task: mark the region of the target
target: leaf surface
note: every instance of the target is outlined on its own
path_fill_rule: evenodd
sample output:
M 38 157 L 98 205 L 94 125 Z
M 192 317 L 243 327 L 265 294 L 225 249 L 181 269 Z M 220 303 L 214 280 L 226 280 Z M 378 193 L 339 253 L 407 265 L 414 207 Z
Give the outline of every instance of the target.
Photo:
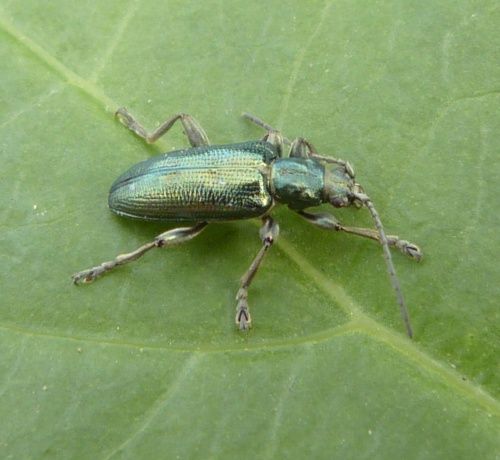
M 1 349 L 0 454 L 2 458 L 474 458 L 496 458 L 500 455 L 499 308 L 499 218 L 500 72 L 499 8 L 494 1 L 467 1 L 418 4 L 411 2 L 289 2 L 280 7 L 264 2 L 61 2 L 5 2 L 0 8 L 0 54 L 3 65 L 0 88 L 2 256 L 0 334 Z M 372 199 L 387 231 L 419 244 L 426 257 L 419 265 L 394 252 L 393 258 L 415 332 L 413 342 L 406 338 L 380 247 L 370 241 L 317 229 L 283 207 L 274 213 L 281 230 L 249 292 L 254 328 L 242 335 L 233 324 L 237 282 L 259 250 L 258 221 L 213 224 L 189 244 L 156 251 L 88 286 L 73 287 L 70 275 L 150 242 L 166 226 L 121 220 L 106 210 L 108 187 L 123 170 L 146 157 L 188 145 L 178 126 L 151 147 L 122 127 L 112 113 L 123 105 L 150 129 L 179 111 L 195 115 L 214 144 L 260 139 L 263 131 L 240 118 L 242 110 L 263 118 L 290 138 L 306 136 L 322 154 L 351 161 L 358 179 Z M 348 226 L 373 227 L 368 211 L 347 209 L 334 212 Z

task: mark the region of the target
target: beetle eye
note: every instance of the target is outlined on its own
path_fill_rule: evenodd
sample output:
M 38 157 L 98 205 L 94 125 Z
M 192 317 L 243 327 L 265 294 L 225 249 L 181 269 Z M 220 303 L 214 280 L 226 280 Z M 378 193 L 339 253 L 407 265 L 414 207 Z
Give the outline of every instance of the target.
M 332 205 L 337 208 L 343 207 L 345 204 L 343 199 L 339 197 L 336 197 L 332 199 L 331 202 Z

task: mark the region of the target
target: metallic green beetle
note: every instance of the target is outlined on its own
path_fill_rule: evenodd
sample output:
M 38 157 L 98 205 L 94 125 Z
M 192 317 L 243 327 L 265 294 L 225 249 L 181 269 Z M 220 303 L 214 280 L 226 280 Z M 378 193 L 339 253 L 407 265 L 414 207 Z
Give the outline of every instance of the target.
M 386 236 L 381 222 L 371 200 L 356 181 L 354 171 L 349 162 L 319 155 L 311 143 L 302 138 L 291 141 L 285 138 L 276 130 L 259 119 L 247 114 L 242 115 L 268 131 L 261 140 L 235 144 L 211 146 L 203 129 L 195 119 L 185 114 L 175 115 L 150 134 L 123 107 L 115 114 L 123 124 L 151 144 L 164 135 L 179 119 L 192 147 L 154 157 L 137 164 L 121 175 L 111 187 L 108 200 L 110 210 L 121 216 L 148 221 L 186 221 L 197 222 L 194 226 L 177 228 L 160 234 L 151 242 L 130 253 L 119 255 L 116 259 L 73 275 L 74 284 L 88 283 L 116 267 L 134 261 L 153 248 L 183 243 L 195 237 L 211 222 L 258 218 L 262 220 L 260 235 L 263 246 L 241 280 L 241 286 L 237 294 L 236 321 L 242 331 L 251 328 L 251 319 L 247 301 L 248 289 L 269 247 L 277 240 L 279 228 L 269 214 L 275 204 L 284 204 L 321 229 L 340 231 L 377 240 L 382 246 L 392 282 L 409 337 L 412 331 L 392 261 L 389 246 L 395 247 L 405 254 L 417 260 L 421 260 L 422 254 L 418 246 L 395 236 Z M 326 213 L 310 213 L 305 209 L 327 203 L 337 208 L 351 206 L 368 208 L 377 230 L 343 226 L 333 215 Z M 289 157 L 283 158 L 283 144 L 290 145 Z

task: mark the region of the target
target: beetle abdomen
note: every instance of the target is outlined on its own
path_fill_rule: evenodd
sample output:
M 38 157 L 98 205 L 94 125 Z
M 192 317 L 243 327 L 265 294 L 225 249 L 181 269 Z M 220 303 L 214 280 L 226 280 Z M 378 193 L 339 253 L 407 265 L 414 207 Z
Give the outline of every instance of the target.
M 111 188 L 108 201 L 110 209 L 117 214 L 126 217 L 154 221 L 217 221 L 241 219 L 262 216 L 272 207 L 273 201 L 264 172 L 266 167 L 275 157 L 270 144 L 264 143 L 245 143 L 240 145 L 199 147 L 157 156 L 135 165 L 117 179 Z

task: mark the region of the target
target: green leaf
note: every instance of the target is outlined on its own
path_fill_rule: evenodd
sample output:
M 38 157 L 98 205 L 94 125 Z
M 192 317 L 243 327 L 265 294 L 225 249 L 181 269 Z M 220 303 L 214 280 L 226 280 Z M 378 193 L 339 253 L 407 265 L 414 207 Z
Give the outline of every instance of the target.
M 1 57 L 0 104 L 2 255 L 0 337 L 1 350 L 0 458 L 399 458 L 499 458 L 500 376 L 499 252 L 500 140 L 500 10 L 495 1 L 419 2 L 290 1 L 278 6 L 265 2 L 61 2 L 5 1 L 0 8 Z M 305 135 L 322 154 L 349 160 L 356 167 L 357 179 L 372 198 L 387 231 L 419 244 L 426 256 L 420 265 L 396 253 L 392 254 L 416 337 L 407 339 L 379 246 L 368 240 L 319 230 L 282 207 L 274 213 L 282 231 L 249 291 L 254 328 L 244 335 L 236 330 L 234 319 L 237 283 L 261 247 L 257 220 L 212 225 L 189 244 L 152 252 L 139 261 L 119 269 L 90 286 L 74 287 L 70 275 L 149 242 L 166 227 L 119 219 L 107 211 L 106 198 L 110 183 L 126 168 L 149 156 L 188 145 L 179 127 L 150 147 L 121 126 L 112 116 L 118 106 L 126 106 L 144 125 L 152 128 L 178 111 L 195 115 L 215 144 L 261 138 L 262 130 L 240 118 L 242 110 L 263 118 L 291 138 Z M 347 209 L 334 212 L 348 226 L 373 227 L 368 211 Z

